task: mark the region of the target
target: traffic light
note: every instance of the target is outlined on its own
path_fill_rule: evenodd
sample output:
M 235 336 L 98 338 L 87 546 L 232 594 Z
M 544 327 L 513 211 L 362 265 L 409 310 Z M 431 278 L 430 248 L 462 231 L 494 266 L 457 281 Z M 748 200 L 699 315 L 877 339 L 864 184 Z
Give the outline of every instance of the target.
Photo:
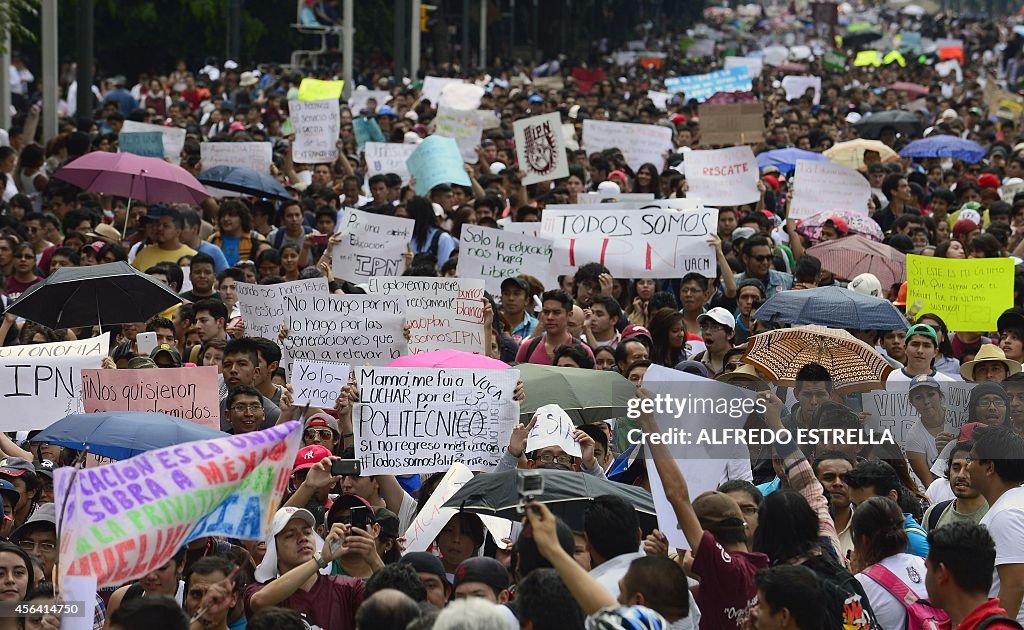
M 420 4 L 420 26 L 421 32 L 428 32 L 428 5 L 424 4 Z

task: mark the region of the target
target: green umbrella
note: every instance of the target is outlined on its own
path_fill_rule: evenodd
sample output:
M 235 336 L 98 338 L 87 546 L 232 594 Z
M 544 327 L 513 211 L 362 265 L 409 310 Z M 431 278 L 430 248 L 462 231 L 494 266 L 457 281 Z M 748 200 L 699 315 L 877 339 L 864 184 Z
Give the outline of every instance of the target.
M 636 395 L 636 387 L 621 375 L 615 372 L 526 364 L 517 365 L 525 390 L 525 401 L 521 405 L 521 418 L 527 422 L 539 407 L 549 404 L 558 404 L 578 425 L 626 415 L 628 401 Z

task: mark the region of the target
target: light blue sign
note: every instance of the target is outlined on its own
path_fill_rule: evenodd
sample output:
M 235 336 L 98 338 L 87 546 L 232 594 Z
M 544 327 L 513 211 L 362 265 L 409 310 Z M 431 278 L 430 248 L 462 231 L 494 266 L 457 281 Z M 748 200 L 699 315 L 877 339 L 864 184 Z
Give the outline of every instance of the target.
M 744 92 L 752 90 L 752 81 L 747 66 L 738 66 L 705 74 L 666 78 L 665 83 L 666 90 L 673 93 L 683 93 L 685 100 L 695 99 L 699 102 L 703 102 L 718 92 Z
M 433 135 L 421 142 L 407 160 L 406 165 L 411 177 L 415 178 L 415 188 L 418 194 L 425 196 L 436 186 L 442 184 L 456 184 L 469 187 L 471 183 L 466 173 L 462 156 L 455 139 Z
M 121 152 L 134 154 L 146 157 L 164 158 L 163 134 L 159 132 L 123 132 L 118 135 L 118 144 Z
M 359 116 L 353 120 L 353 126 L 356 138 L 358 148 L 361 151 L 366 142 L 386 142 L 383 133 L 375 119 L 367 117 Z

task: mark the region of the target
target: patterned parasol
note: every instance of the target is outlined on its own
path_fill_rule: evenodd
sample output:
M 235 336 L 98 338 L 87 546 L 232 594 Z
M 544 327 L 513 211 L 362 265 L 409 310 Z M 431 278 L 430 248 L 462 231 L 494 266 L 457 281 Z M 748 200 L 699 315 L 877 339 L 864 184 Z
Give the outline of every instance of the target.
M 859 234 L 878 242 L 883 241 L 884 235 L 879 225 L 872 219 L 863 213 L 844 209 L 838 209 L 830 211 L 819 212 L 801 221 L 797 231 L 815 242 L 820 239 L 822 225 L 829 219 L 838 216 L 846 222 L 852 234 Z
M 893 368 L 873 347 L 857 339 L 847 331 L 815 325 L 797 327 L 764 332 L 751 337 L 743 360 L 770 374 L 773 380 L 786 387 L 794 386 L 797 372 L 809 363 L 817 363 L 823 366 L 832 377 L 835 389 L 842 393 L 883 389 L 886 378 Z

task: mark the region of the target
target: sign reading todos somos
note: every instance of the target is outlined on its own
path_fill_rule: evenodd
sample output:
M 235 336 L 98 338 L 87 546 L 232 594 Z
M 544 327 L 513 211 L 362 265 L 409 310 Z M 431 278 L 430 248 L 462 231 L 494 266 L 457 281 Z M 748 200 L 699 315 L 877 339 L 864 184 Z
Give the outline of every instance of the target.
M 60 547 L 60 576 L 96 576 L 98 588 L 118 585 L 135 580 L 166 564 L 184 544 L 205 536 L 223 536 L 245 540 L 263 539 L 285 490 L 301 440 L 301 424 L 293 421 L 258 432 L 182 444 L 152 451 L 101 467 L 82 469 L 62 467 L 55 470 L 54 480 Z

